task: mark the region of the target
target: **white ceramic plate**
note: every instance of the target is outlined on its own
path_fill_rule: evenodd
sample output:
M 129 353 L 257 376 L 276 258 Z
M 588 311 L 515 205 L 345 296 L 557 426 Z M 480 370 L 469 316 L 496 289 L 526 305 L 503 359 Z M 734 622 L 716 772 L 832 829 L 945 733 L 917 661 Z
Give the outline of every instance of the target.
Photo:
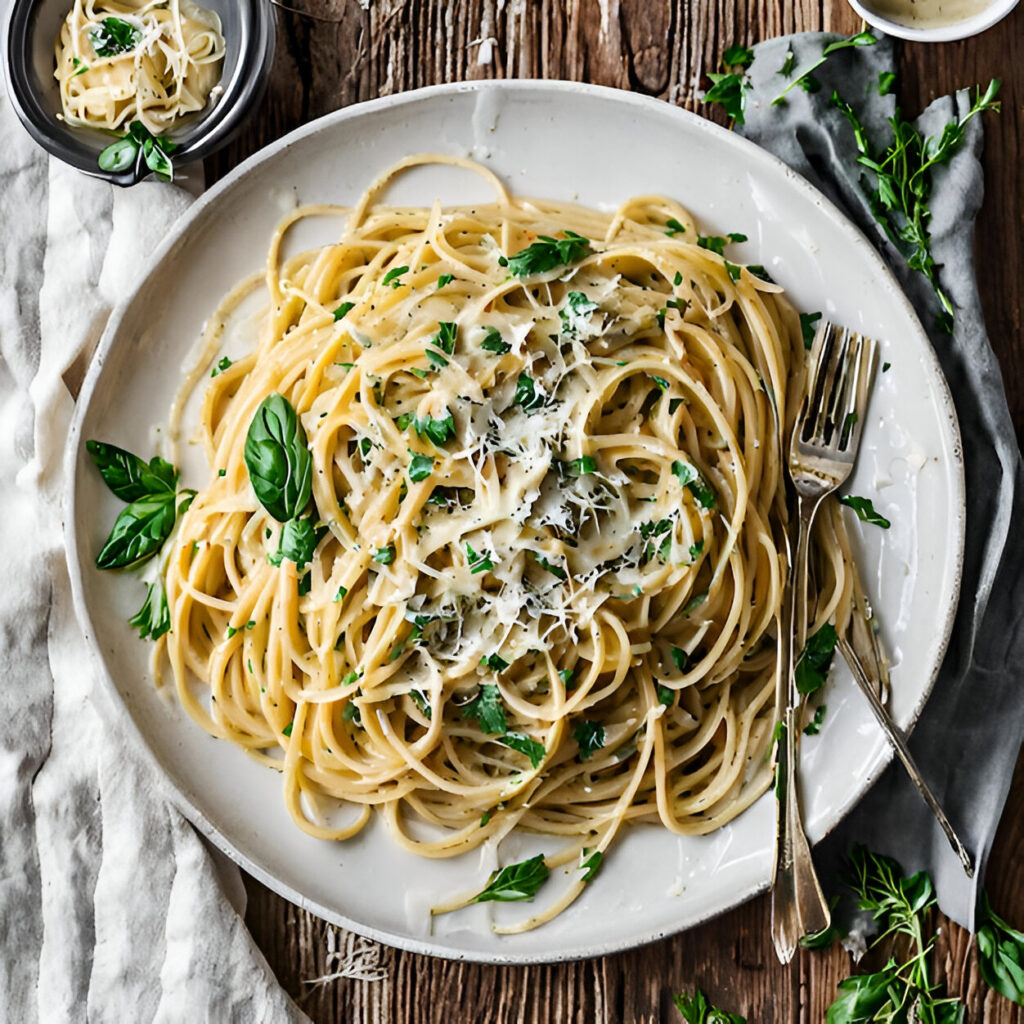
M 453 861 L 425 861 L 398 850 L 378 823 L 344 845 L 310 839 L 292 824 L 282 803 L 279 777 L 233 747 L 211 739 L 154 687 L 148 665 L 149 650 L 126 624 L 144 593 L 134 577 L 95 571 L 91 563 L 120 507 L 89 463 L 83 440 L 104 439 L 147 455 L 205 318 L 236 280 L 260 267 L 273 226 L 294 202 L 350 203 L 383 168 L 407 154 L 428 151 L 474 156 L 494 169 L 515 192 L 611 206 L 632 195 L 663 192 L 688 204 L 709 233 L 744 232 L 749 238 L 736 257 L 764 264 L 798 304 L 882 339 L 882 357 L 892 368 L 878 378 L 852 492 L 869 495 L 894 524 L 888 531 L 852 522 L 863 569 L 893 658 L 893 711 L 898 723 L 911 724 L 927 696 L 946 644 L 957 595 L 963 532 L 963 490 L 957 426 L 945 382 L 911 307 L 868 243 L 824 198 L 772 157 L 736 136 L 664 103 L 613 90 L 569 84 L 520 81 L 432 88 L 351 107 L 305 127 L 249 160 L 195 205 L 154 258 L 146 278 L 112 317 L 81 395 L 69 450 L 68 553 L 79 620 L 104 667 L 117 710 L 155 761 L 185 813 L 225 851 L 270 887 L 328 920 L 395 945 L 439 955 L 497 962 L 547 961 L 596 955 L 633 946 L 681 930 L 746 899 L 769 882 L 773 808 L 769 795 L 729 826 L 706 838 L 678 838 L 656 827 L 635 828 L 617 844 L 583 897 L 554 922 L 528 934 L 498 938 L 489 928 L 492 913 L 504 919 L 523 913 L 523 905 L 481 905 L 429 922 L 430 903 L 482 884 L 495 862 L 491 849 Z M 820 839 L 857 800 L 888 761 L 888 750 L 845 670 L 837 667 L 827 693 L 828 714 L 820 736 L 805 741 L 802 768 L 809 833 Z M 402 202 L 466 202 L 486 198 L 479 180 L 466 172 L 445 168 L 414 173 L 397 184 L 390 197 Z M 546 846 L 538 837 L 521 837 L 504 862 Z

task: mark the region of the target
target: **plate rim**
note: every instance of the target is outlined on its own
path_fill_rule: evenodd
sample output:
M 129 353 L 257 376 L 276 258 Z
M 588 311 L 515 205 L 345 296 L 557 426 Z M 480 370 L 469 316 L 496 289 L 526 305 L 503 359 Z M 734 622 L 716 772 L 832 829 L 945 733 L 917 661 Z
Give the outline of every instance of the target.
M 142 730 L 119 690 L 101 652 L 84 592 L 84 560 L 78 558 L 78 534 L 74 512 L 84 419 L 95 395 L 102 369 L 134 296 L 210 206 L 240 181 L 295 144 L 311 136 L 333 130 L 336 125 L 393 107 L 463 93 L 534 91 L 586 95 L 675 117 L 691 129 L 728 142 L 751 160 L 782 174 L 791 186 L 824 210 L 852 243 L 876 266 L 893 297 L 921 335 L 924 362 L 936 383 L 935 398 L 943 417 L 952 464 L 948 468 L 956 501 L 950 503 L 957 542 L 951 573 L 952 598 L 941 625 L 941 640 L 936 649 L 936 664 L 902 728 L 910 734 L 933 690 L 947 653 L 961 593 L 966 529 L 965 469 L 959 423 L 950 387 L 926 331 L 896 277 L 867 236 L 837 205 L 785 162 L 753 142 L 666 100 L 591 83 L 538 79 L 491 79 L 433 85 L 364 101 L 335 110 L 297 128 L 249 156 L 198 198 L 178 219 L 150 255 L 133 288 L 113 307 L 78 394 L 64 452 L 62 502 L 66 561 L 75 613 L 103 690 L 100 711 L 112 717 L 155 773 L 160 790 L 213 845 L 269 889 L 326 921 L 395 948 L 448 960 L 501 965 L 520 965 L 569 962 L 636 949 L 700 925 L 744 903 L 769 887 L 763 880 L 732 894 L 728 906 L 699 912 L 677 927 L 651 929 L 633 937 L 554 952 L 500 952 L 459 949 L 355 921 L 300 893 L 242 852 L 210 821 L 145 740 Z M 865 796 L 891 761 L 894 753 L 887 745 L 858 793 L 837 808 L 835 820 L 825 834 L 837 826 Z

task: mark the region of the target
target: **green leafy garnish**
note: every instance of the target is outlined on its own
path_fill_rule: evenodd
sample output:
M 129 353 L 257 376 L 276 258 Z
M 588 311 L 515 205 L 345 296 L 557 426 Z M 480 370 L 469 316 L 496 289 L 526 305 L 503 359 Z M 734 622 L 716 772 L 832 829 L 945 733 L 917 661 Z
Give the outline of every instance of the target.
M 457 324 L 453 322 L 439 322 L 439 332 L 431 339 L 430 344 L 435 348 L 428 348 L 426 353 L 432 369 L 439 370 L 448 366 L 448 360 L 441 354 L 450 355 L 454 352 L 457 335 Z
M 567 296 L 566 306 L 559 310 L 559 315 L 562 325 L 562 334 L 571 337 L 578 335 L 581 329 L 587 325 L 591 314 L 598 308 L 598 304 L 583 293 L 578 291 L 570 291 Z
M 314 550 L 324 533 L 315 529 L 310 518 L 289 519 L 283 524 L 277 552 L 268 556 L 268 560 L 272 565 L 280 566 L 285 559 L 293 561 L 299 570 L 312 561 Z
M 699 247 L 706 249 L 715 253 L 720 256 L 724 256 L 724 247 L 731 242 L 738 243 L 748 241 L 747 236 L 741 233 L 729 233 L 727 237 L 717 236 L 708 236 L 698 235 L 697 243 Z
M 568 578 L 566 571 L 555 565 L 554 565 L 543 555 L 535 551 L 531 551 L 531 554 L 537 563 L 545 570 L 563 582 Z
M 1011 927 L 992 911 L 987 894 L 983 893 L 977 936 L 979 962 L 982 974 L 988 985 L 1010 1000 L 1024 1006 L 1024 933 Z
M 131 502 L 144 497 L 166 493 L 175 494 L 178 474 L 172 465 L 159 457 L 154 457 L 148 464 L 133 454 L 114 445 L 88 439 L 86 448 L 107 486 L 122 501 Z
M 513 732 L 506 732 L 501 741 L 510 748 L 529 757 L 532 768 L 536 769 L 541 763 L 546 753 L 546 747 L 541 743 L 524 734 Z
M 677 669 L 681 672 L 685 672 L 688 664 L 688 656 L 686 651 L 680 648 L 673 646 L 671 649 L 671 657 Z
M 481 665 L 488 668 L 497 673 L 503 672 L 508 668 L 510 663 L 496 653 L 492 653 L 481 658 Z
M 674 460 L 671 467 L 673 473 L 684 487 L 690 490 L 699 506 L 705 509 L 715 509 L 717 501 L 714 491 L 695 467 L 681 460 Z
M 301 515 L 310 501 L 311 489 L 312 461 L 305 432 L 290 402 L 278 393 L 272 393 L 261 403 L 248 429 L 244 449 L 244 458 L 256 497 L 271 516 L 281 524 Z
M 788 50 L 783 63 L 777 73 L 789 79 L 795 67 L 795 56 L 792 50 Z
M 795 87 L 799 85 L 807 91 L 817 91 L 821 84 L 810 74 L 826 62 L 828 57 L 833 53 L 847 48 L 872 45 L 878 41 L 870 32 L 866 31 L 844 39 L 838 40 L 825 46 L 820 57 L 811 64 L 777 96 L 771 101 L 772 105 L 779 105 L 785 101 L 785 96 Z
M 486 335 L 480 346 L 484 350 L 500 355 L 508 352 L 512 349 L 510 344 L 502 340 L 501 334 L 496 327 L 491 326 L 486 329 Z
M 100 57 L 111 57 L 133 50 L 142 39 L 142 34 L 138 27 L 117 17 L 108 17 L 89 31 L 89 38 L 95 53 Z
M 596 850 L 592 852 L 585 847 L 581 852 L 581 862 L 578 868 L 584 872 L 582 880 L 585 883 L 590 881 L 595 877 L 599 870 L 603 860 L 603 852 Z
M 744 124 L 744 114 L 745 92 L 753 87 L 744 75 L 754 59 L 753 51 L 738 45 L 732 45 L 724 51 L 721 62 L 725 73 L 708 72 L 708 76 L 713 86 L 705 92 L 705 102 L 721 104 L 727 115 L 738 124 Z
M 233 363 L 231 359 L 225 356 L 215 365 L 210 374 L 211 378 L 215 377 L 230 368 Z
M 812 347 L 817 330 L 816 324 L 822 317 L 821 311 L 810 313 L 801 313 L 799 316 L 803 341 L 805 349 L 809 351 Z
M 416 432 L 420 437 L 428 439 L 435 445 L 440 447 L 448 440 L 455 437 L 456 433 L 454 418 L 450 411 L 446 411 L 445 415 L 437 419 L 430 416 L 421 417 L 417 416 L 413 419 L 413 425 Z M 402 417 L 399 417 L 399 422 L 401 426 Z
M 741 273 L 741 267 L 732 263 L 723 257 L 723 264 L 731 281 L 734 283 L 739 280 Z
M 373 562 L 384 565 L 389 565 L 394 561 L 396 554 L 396 550 L 394 545 L 390 544 L 375 550 L 372 556 Z
M 496 684 L 481 684 L 477 696 L 461 708 L 461 716 L 466 719 L 476 719 L 482 732 L 491 735 L 505 735 L 508 731 L 508 724 L 505 709 L 501 700 L 499 688 Z
M 454 276 L 448 272 L 444 274 L 440 275 L 437 281 L 437 289 L 439 290 L 443 288 L 453 280 Z
M 520 372 L 512 405 L 520 405 L 524 411 L 529 412 L 541 408 L 544 404 L 544 395 L 537 392 L 534 380 L 526 372 Z
M 598 469 L 596 458 L 588 455 L 577 459 L 571 460 L 568 464 L 568 472 L 570 476 L 577 477 L 595 473 Z
M 675 700 L 676 692 L 670 688 L 660 684 L 656 688 L 659 703 L 667 707 L 671 707 Z
M 892 526 L 890 521 L 875 510 L 871 499 L 857 496 L 847 495 L 840 498 L 840 503 L 853 509 L 860 520 L 866 523 L 877 525 L 885 530 Z
M 534 857 L 519 863 L 508 866 L 492 873 L 484 889 L 472 899 L 470 903 L 494 901 L 506 902 L 532 899 L 549 876 L 549 869 L 545 863 L 543 854 L 539 854 Z
M 935 167 L 950 160 L 964 140 L 966 126 L 972 118 L 987 110 L 1000 110 L 1000 103 L 996 98 L 1000 85 L 999 79 L 992 79 L 983 95 L 979 87 L 969 111 L 962 117 L 945 125 L 940 135 L 923 138 L 911 123 L 903 120 L 898 111 L 890 120 L 893 131 L 893 140 L 882 154 L 873 152 L 865 130 L 853 108 L 834 91 L 830 103 L 842 112 L 852 127 L 859 155 L 857 161 L 873 178 L 866 181 L 872 213 L 892 243 L 900 250 L 911 269 L 918 271 L 929 281 L 940 303 L 939 326 L 952 333 L 955 309 L 938 281 L 938 271 L 931 252 L 930 219 L 931 174 Z
M 409 695 L 416 705 L 421 714 L 428 720 L 432 720 L 432 709 L 427 696 L 422 690 L 414 689 L 409 692 Z
M 77 77 L 83 74 L 89 70 L 89 66 L 86 64 L 78 57 L 72 57 L 73 65 L 76 69 L 71 77 Z
M 896 76 L 892 70 L 879 72 L 878 81 L 878 91 L 880 96 L 885 96 L 890 94 L 895 86 Z
M 339 305 L 333 312 L 333 318 L 335 322 L 342 320 L 355 305 L 355 302 L 347 301 Z
M 401 266 L 390 269 L 385 275 L 381 281 L 382 286 L 390 284 L 392 288 L 399 288 L 404 283 L 399 279 L 411 269 L 407 266 Z
M 669 218 L 666 222 L 666 227 L 665 234 L 673 238 L 675 235 L 685 233 L 686 229 L 684 225 L 680 223 L 678 219 L 674 218 Z M 674 282 L 678 285 L 682 279 L 677 271 L 677 277 L 680 277 L 680 281 Z
M 171 624 L 165 589 L 161 582 L 148 585 L 146 598 L 141 608 L 129 621 L 130 625 L 139 629 L 139 635 L 141 639 L 149 638 L 155 641 L 166 633 L 170 632 Z
M 602 723 L 582 719 L 574 728 L 572 734 L 579 747 L 579 760 L 587 760 L 598 750 L 604 747 L 605 741 L 605 730 Z
M 809 736 L 816 735 L 820 732 L 820 728 L 824 720 L 827 708 L 825 704 L 821 704 L 816 709 L 812 719 L 804 729 L 804 734 Z
M 827 680 L 838 636 L 834 626 L 827 622 L 808 639 L 795 668 L 796 685 L 800 693 L 807 695 L 813 694 L 822 688 Z
M 107 172 L 119 173 L 134 167 L 141 152 L 144 161 L 149 169 L 162 179 L 168 181 L 173 180 L 173 167 L 169 154 L 179 147 L 167 140 L 155 138 L 141 122 L 131 122 L 127 133 L 100 153 L 98 160 L 99 167 Z
M 569 230 L 563 230 L 564 239 L 557 239 L 547 236 L 540 236 L 539 240 L 523 250 L 506 259 L 502 257 L 499 262 L 502 266 L 506 266 L 514 276 L 521 279 L 550 271 L 559 267 L 579 262 L 593 251 L 589 240 Z
M 155 555 L 160 549 L 172 531 L 176 517 L 176 500 L 174 491 L 163 491 L 133 500 L 118 516 L 108 538 L 96 559 L 96 566 L 101 569 L 123 568 L 143 563 Z
M 674 1004 L 688 1024 L 746 1024 L 746 1018 L 719 1009 L 709 1004 L 702 991 L 698 989 L 692 997 L 682 993 L 673 997 Z
M 467 561 L 469 565 L 471 574 L 476 574 L 493 570 L 494 566 L 490 553 L 478 554 L 468 542 L 466 546 Z
M 408 473 L 409 479 L 413 482 L 418 482 L 424 480 L 432 474 L 434 467 L 434 461 L 430 456 L 417 453 L 409 448 L 409 453 L 412 457 L 410 463 Z

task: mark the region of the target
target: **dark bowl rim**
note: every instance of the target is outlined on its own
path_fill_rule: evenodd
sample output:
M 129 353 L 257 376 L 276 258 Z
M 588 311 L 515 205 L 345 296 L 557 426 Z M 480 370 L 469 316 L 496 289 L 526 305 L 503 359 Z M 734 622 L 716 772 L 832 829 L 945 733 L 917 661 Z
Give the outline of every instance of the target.
M 8 10 L 4 19 L 0 52 L 8 95 L 17 116 L 36 143 L 52 155 L 85 174 L 125 187 L 138 183 L 151 173 L 140 153 L 133 167 L 121 173 L 102 170 L 93 156 L 84 157 L 68 145 L 67 136 L 76 129 L 57 125 L 46 113 L 38 91 L 33 86 L 29 68 L 32 18 L 44 0 L 9 0 Z M 234 77 L 239 85 L 221 97 L 216 108 L 192 129 L 186 128 L 181 134 L 173 158 L 176 163 L 192 162 L 203 158 L 227 143 L 239 129 L 251 109 L 261 99 L 267 84 L 276 44 L 276 22 L 273 4 L 267 0 L 236 0 L 251 16 L 251 29 L 245 38 Z

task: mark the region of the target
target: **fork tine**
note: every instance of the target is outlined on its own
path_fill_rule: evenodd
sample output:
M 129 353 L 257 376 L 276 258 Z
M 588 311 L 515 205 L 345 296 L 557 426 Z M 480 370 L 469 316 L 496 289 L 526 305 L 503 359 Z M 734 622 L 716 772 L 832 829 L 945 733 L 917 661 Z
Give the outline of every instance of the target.
M 811 370 L 807 396 L 801 413 L 802 419 L 800 434 L 802 441 L 810 442 L 817 432 L 817 423 L 820 417 L 822 408 L 826 404 L 827 384 L 830 375 L 829 369 L 834 361 L 836 342 L 836 327 L 830 321 L 823 321 L 817 331 L 810 355 Z
M 850 411 L 857 414 L 845 443 L 844 450 L 857 451 L 863 426 L 877 357 L 877 344 L 873 339 L 858 335 L 857 363 L 850 396 Z
M 826 444 L 836 444 L 841 434 L 844 418 L 843 409 L 850 377 L 850 351 L 853 334 L 847 329 L 842 327 L 839 331 L 839 340 L 835 363 L 831 370 L 828 395 L 822 410 L 820 435 Z

